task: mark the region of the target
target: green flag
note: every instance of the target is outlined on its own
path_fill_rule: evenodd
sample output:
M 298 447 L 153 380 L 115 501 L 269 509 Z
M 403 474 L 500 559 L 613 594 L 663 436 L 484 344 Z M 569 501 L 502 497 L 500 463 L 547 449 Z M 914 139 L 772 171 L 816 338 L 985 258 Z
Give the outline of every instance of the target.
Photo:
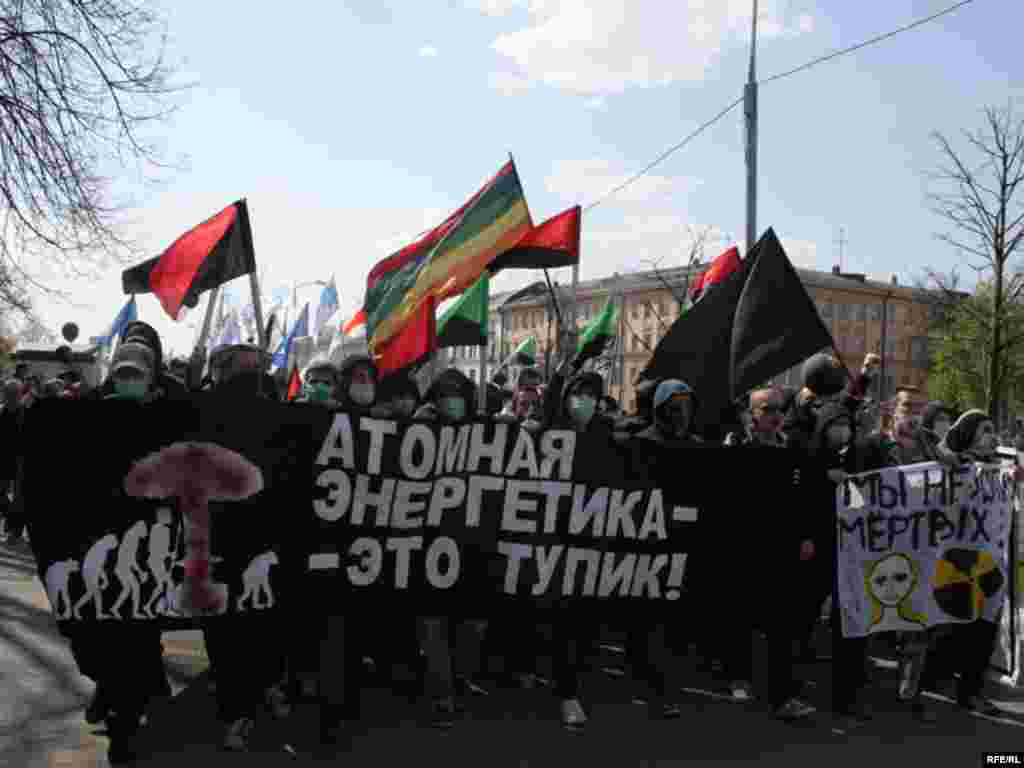
M 578 346 L 578 353 L 586 357 L 591 357 L 601 354 L 609 340 L 617 335 L 618 309 L 613 301 L 609 300 L 599 315 L 586 325 L 580 334 Z
M 515 349 L 510 356 L 511 364 L 530 366 L 536 365 L 537 342 L 536 337 L 530 336 L 522 341 Z
M 488 338 L 489 280 L 486 270 L 477 281 L 451 306 L 447 309 L 437 322 L 437 348 L 463 346 L 486 346 Z

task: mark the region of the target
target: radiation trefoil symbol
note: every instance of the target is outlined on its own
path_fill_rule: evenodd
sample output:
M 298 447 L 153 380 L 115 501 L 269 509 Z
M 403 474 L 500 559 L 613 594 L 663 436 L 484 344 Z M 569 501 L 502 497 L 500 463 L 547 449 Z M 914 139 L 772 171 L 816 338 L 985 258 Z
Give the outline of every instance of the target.
M 933 593 L 936 603 L 943 612 L 956 619 L 964 621 L 974 621 L 982 616 L 986 602 L 998 594 L 1005 584 L 1004 575 L 990 552 L 960 548 L 951 548 L 937 561 L 932 581 Z

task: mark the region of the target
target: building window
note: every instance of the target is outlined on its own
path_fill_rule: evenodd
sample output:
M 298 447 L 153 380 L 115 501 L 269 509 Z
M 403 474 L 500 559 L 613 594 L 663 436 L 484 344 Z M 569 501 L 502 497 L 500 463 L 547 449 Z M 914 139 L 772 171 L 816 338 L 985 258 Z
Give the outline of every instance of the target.
M 820 301 L 819 304 L 819 311 L 823 319 L 824 318 L 830 319 L 834 316 L 832 303 L 828 301 Z
M 879 303 L 874 303 L 869 306 L 869 317 L 872 322 L 882 322 L 882 305 Z
M 854 315 L 854 320 L 858 322 L 865 322 L 866 320 L 867 309 L 865 305 L 861 304 L 857 304 L 852 307 Z
M 851 320 L 850 305 L 845 303 L 840 303 L 836 305 L 836 319 L 840 321 L 846 321 Z

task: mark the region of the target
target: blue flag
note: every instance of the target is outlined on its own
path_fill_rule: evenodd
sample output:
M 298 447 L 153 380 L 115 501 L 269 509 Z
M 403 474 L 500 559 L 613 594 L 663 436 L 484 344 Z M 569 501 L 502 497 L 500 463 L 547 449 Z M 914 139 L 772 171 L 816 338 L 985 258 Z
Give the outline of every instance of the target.
M 291 346 L 294 339 L 309 336 L 309 324 L 308 320 L 309 310 L 308 302 L 304 307 L 299 317 L 288 334 L 281 342 L 278 348 L 273 355 L 272 360 L 273 365 L 277 368 L 281 368 L 286 366 Z
M 111 348 L 114 338 L 119 337 L 124 328 L 131 322 L 137 321 L 138 317 L 137 312 L 137 307 L 134 294 L 115 318 L 107 334 L 99 337 L 99 346 L 106 348 Z
M 339 301 L 334 276 L 324 288 L 321 294 L 317 310 L 315 327 L 316 331 L 315 335 L 318 336 L 324 325 L 339 309 Z

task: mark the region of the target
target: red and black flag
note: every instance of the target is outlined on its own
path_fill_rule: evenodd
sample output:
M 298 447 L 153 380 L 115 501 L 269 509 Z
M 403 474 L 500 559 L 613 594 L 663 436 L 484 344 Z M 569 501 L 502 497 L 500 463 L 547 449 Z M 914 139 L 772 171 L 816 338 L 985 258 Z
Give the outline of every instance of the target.
M 577 205 L 552 217 L 536 227 L 531 228 L 515 246 L 501 254 L 489 264 L 488 271 L 493 275 L 503 269 L 541 269 L 571 266 L 579 262 L 582 208 Z
M 182 306 L 196 308 L 201 294 L 240 276 L 255 272 L 255 259 L 248 213 L 245 200 L 234 203 L 178 238 L 163 254 L 124 271 L 122 275 L 123 291 L 127 294 L 154 293 L 165 311 L 173 320 L 178 320 Z

